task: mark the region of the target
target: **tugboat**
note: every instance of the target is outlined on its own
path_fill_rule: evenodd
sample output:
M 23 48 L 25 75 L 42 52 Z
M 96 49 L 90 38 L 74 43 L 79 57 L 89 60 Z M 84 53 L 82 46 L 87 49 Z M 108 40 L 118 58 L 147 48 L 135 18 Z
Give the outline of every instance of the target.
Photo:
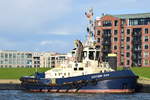
M 37 73 L 36 72 L 34 76 L 24 76 L 20 78 L 21 84 L 26 90 L 34 92 L 47 92 L 68 93 L 128 93 L 135 92 L 137 81 L 138 76 L 137 76 L 130 70 L 125 70 L 117 71 L 117 67 L 115 57 L 116 59 L 116 54 L 109 54 L 109 57 L 114 58 L 109 60 L 108 62 L 102 62 L 100 58 L 101 58 L 100 55 L 101 57 L 100 49 L 96 47 L 93 34 L 94 32 L 94 24 L 92 19 L 93 15 L 93 12 L 91 8 L 86 14 L 87 17 L 89 21 L 89 25 L 87 29 L 88 34 L 87 39 L 83 44 L 80 40 L 75 40 L 75 48 L 72 50 L 70 59 L 69 59 L 64 62 L 63 62 L 54 68 L 43 73 Z

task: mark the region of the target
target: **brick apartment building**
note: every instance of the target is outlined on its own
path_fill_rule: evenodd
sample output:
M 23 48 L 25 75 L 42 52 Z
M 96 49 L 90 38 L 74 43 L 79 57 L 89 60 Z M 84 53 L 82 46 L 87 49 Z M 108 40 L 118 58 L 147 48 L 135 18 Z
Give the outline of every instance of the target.
M 101 60 L 105 61 L 107 58 L 108 53 L 116 53 L 117 55 L 117 65 L 120 66 L 124 66 L 128 67 L 135 66 L 150 67 L 150 13 L 142 13 L 140 14 L 133 14 L 113 15 L 104 14 L 101 18 L 96 18 L 95 23 L 95 33 L 94 33 L 96 41 L 97 48 L 100 48 L 102 52 L 101 53 Z

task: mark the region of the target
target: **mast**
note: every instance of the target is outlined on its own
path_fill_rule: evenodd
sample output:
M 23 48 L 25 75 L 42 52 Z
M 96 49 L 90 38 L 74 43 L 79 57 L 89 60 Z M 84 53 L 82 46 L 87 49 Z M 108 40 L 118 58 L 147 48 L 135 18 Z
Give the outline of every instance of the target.
M 87 39 L 85 43 L 85 47 L 86 46 L 94 47 L 95 49 L 95 44 L 93 43 L 95 43 L 94 39 L 95 41 L 94 36 L 94 30 L 95 26 L 93 18 L 93 9 L 91 8 L 86 12 L 85 13 L 85 14 L 88 20 L 87 32 L 88 34 Z M 102 63 L 101 54 L 101 50 L 99 53 L 98 62 L 98 67 L 101 61 Z
M 85 13 L 85 14 L 88 20 L 87 32 L 88 34 L 87 39 L 85 43 L 85 46 L 92 46 L 94 42 L 94 27 L 93 14 L 93 9 L 91 8 L 86 12 Z

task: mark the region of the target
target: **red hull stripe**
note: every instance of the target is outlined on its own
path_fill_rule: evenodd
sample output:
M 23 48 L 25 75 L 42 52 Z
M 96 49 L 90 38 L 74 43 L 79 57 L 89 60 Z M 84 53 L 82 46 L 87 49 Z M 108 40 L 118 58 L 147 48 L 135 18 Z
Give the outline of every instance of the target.
M 134 89 L 99 89 L 101 90 L 95 89 L 88 89 L 90 90 L 86 89 L 83 89 L 79 90 L 73 89 L 67 90 L 63 89 L 59 90 L 55 89 L 49 90 L 44 89 L 42 90 L 31 90 L 29 91 L 36 92 L 52 92 L 65 93 L 130 93 L 134 92 Z
M 104 89 L 102 90 L 80 90 L 77 92 L 82 93 L 130 93 L 135 91 L 131 89 Z

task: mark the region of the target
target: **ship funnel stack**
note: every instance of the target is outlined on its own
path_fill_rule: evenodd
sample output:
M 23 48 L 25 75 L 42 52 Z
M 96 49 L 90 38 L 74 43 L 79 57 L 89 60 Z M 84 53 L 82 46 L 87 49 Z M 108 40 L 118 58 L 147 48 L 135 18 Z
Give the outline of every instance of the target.
M 78 62 L 82 62 L 83 46 L 82 43 L 80 40 L 76 40 L 74 41 L 76 49 L 75 57 L 75 61 Z
M 117 70 L 117 55 L 115 54 L 108 54 L 108 62 L 111 68 L 115 70 Z

